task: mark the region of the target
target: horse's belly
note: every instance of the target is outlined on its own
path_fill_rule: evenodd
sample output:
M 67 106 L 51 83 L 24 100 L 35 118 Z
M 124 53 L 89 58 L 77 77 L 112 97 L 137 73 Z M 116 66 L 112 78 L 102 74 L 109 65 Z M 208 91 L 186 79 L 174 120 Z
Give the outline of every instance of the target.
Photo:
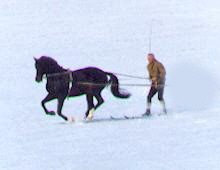
M 79 96 L 85 94 L 85 90 L 77 86 L 73 86 L 71 89 L 70 94 L 70 96 L 74 97 L 75 96 Z
M 56 96 L 60 94 L 67 94 L 68 90 L 68 84 L 64 84 L 60 85 L 62 84 L 52 83 L 54 84 L 48 83 L 46 87 L 47 91 L 51 94 L 54 94 Z

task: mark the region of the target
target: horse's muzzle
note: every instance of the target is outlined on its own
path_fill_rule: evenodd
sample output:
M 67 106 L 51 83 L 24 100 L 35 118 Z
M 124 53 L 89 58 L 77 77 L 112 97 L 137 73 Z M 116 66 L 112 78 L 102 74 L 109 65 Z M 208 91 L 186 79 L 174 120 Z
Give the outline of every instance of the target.
M 42 82 L 42 77 L 36 77 L 35 81 L 39 83 Z

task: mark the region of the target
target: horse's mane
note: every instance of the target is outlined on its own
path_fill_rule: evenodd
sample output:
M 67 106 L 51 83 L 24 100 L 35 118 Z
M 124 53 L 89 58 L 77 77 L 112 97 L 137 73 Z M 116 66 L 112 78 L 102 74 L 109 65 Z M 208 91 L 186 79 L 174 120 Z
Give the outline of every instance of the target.
M 43 57 L 40 57 L 38 61 L 45 63 L 47 66 L 50 66 L 50 68 L 56 68 L 62 70 L 66 70 L 58 64 L 56 60 L 50 57 L 46 56 L 41 56 Z
M 54 59 L 50 57 L 46 56 L 43 56 L 39 58 L 39 62 L 40 61 L 52 64 L 53 65 L 58 65 L 57 61 Z

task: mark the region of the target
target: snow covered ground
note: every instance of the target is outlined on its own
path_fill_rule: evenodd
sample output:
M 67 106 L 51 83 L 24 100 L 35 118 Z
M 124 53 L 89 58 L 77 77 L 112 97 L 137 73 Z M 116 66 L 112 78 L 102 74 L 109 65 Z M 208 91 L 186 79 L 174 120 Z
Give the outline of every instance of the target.
M 220 32 L 220 1 L 216 0 L 186 0 L 182 1 L 174 0 L 167 1 L 161 0 L 90 0 L 76 1 L 66 0 L 62 1 L 56 0 L 35 1 L 31 0 L 1 0 L 0 5 L 0 80 L 0 105 L 1 109 L 0 128 L 0 170 L 71 170 L 75 169 L 108 170 L 114 169 L 125 170 L 208 170 L 218 170 L 220 166 L 219 160 L 220 156 L 220 99 L 219 95 L 220 57 Z M 160 110 L 158 103 L 155 99 L 153 108 L 154 116 L 148 120 L 138 120 L 109 122 L 65 124 L 60 117 L 47 117 L 39 104 L 46 94 L 45 83 L 39 84 L 34 82 L 35 73 L 33 56 L 49 55 L 53 57 L 62 65 L 67 68 L 76 69 L 87 66 L 94 66 L 110 71 L 142 76 L 146 76 L 146 64 L 145 57 L 148 52 L 148 42 L 151 23 L 153 27 L 152 47 L 159 60 L 163 62 L 167 69 L 167 77 L 166 98 L 169 111 L 169 116 L 157 116 Z M 95 114 L 96 119 L 104 119 L 112 115 L 118 117 L 125 115 L 141 114 L 145 111 L 146 95 L 149 88 L 131 87 L 125 88 L 133 94 L 130 100 L 120 100 L 113 97 L 107 88 L 103 94 L 106 102 Z M 85 96 L 66 101 L 63 113 L 81 119 L 86 109 Z M 142 81 L 131 80 L 122 80 L 121 83 L 146 83 Z M 55 110 L 56 102 L 53 102 L 47 106 Z

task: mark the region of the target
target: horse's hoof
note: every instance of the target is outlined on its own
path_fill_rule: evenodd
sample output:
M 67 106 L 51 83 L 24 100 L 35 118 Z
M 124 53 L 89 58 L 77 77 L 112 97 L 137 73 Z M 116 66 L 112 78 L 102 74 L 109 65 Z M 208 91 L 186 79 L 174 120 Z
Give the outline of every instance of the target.
M 56 114 L 54 111 L 53 111 L 51 111 L 46 114 L 53 116 Z
M 95 109 L 94 108 L 90 110 L 88 116 L 87 115 L 86 120 L 91 121 L 92 121 L 94 117 L 94 113 Z
M 68 120 L 66 120 L 70 123 L 74 123 L 75 122 L 75 118 L 73 117 L 68 117 Z

